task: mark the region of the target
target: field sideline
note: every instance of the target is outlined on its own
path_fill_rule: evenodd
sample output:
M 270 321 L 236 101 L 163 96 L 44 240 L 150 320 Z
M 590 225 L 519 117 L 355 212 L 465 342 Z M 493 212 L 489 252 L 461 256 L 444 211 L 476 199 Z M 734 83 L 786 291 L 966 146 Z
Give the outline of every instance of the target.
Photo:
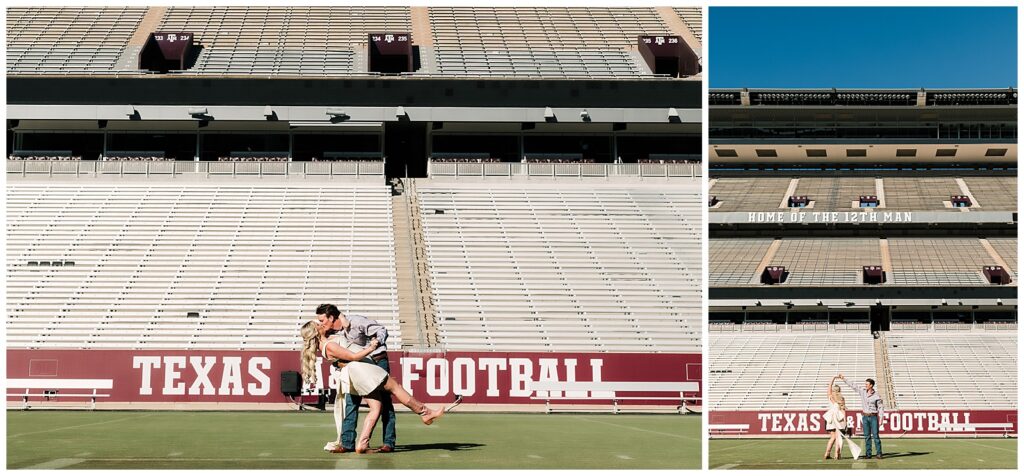
M 848 449 L 844 447 L 843 460 L 822 460 L 827 437 L 819 439 L 734 439 L 709 441 L 709 469 L 1015 469 L 1017 465 L 1017 439 L 974 438 L 966 439 L 924 439 L 882 438 L 884 460 L 853 460 Z M 863 449 L 863 438 L 858 437 L 853 440 Z
M 700 417 L 691 415 L 531 414 L 505 414 L 451 413 L 427 428 L 413 414 L 399 413 L 397 451 L 390 454 L 330 454 L 321 450 L 327 441 L 334 439 L 334 422 L 330 412 L 273 412 L 7 411 L 7 469 L 33 468 L 114 469 L 300 469 L 366 468 L 375 469 L 481 468 L 494 469 L 559 469 L 700 468 Z M 371 448 L 379 446 L 382 432 L 378 425 Z

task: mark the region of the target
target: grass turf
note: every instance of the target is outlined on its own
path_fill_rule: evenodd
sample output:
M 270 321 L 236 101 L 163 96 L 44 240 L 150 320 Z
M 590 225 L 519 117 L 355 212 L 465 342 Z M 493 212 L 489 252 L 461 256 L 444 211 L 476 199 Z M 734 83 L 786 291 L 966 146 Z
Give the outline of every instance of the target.
M 718 469 L 1014 469 L 1017 465 L 1017 439 L 924 439 L 882 438 L 883 454 L 884 459 L 854 461 L 847 447 L 843 448 L 843 460 L 822 460 L 828 437 L 817 439 L 736 439 L 714 440 L 709 441 L 709 469 Z M 854 442 L 864 450 L 863 438 L 856 438 Z
M 700 468 L 700 417 L 679 415 L 539 414 L 496 414 L 454 413 L 426 427 L 413 414 L 398 414 L 398 447 L 393 454 L 330 454 L 321 450 L 326 442 L 336 437 L 331 413 L 295 412 L 231 412 L 7 411 L 7 461 L 8 469 L 28 468 L 121 469 L 302 469 L 364 468 L 381 469 L 476 468 L 499 469 L 559 469 Z M 379 424 L 370 447 L 380 446 L 382 430 Z

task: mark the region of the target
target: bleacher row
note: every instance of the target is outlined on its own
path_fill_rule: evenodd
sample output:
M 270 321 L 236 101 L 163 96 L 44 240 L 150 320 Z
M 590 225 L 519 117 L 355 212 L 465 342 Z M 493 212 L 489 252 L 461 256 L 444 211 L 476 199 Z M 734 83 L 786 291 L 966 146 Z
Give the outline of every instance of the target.
M 481 184 L 475 187 L 420 187 L 418 191 L 441 335 L 448 348 L 502 350 L 566 350 L 699 351 L 701 321 L 700 220 L 699 191 L 686 192 L 654 187 L 560 188 L 556 186 L 504 188 Z
M 797 183 L 792 196 L 807 196 L 812 202 L 813 211 L 863 211 L 856 203 L 861 196 L 877 196 L 884 201 L 884 209 L 904 211 L 962 211 L 947 205 L 952 195 L 969 195 L 973 197 L 971 209 L 994 211 L 1016 211 L 1017 195 L 1017 180 L 1015 176 L 974 176 L 950 177 L 803 177 L 798 178 L 758 177 L 754 178 L 726 177 L 714 179 L 709 194 L 715 197 L 718 203 L 711 212 L 756 211 L 777 210 L 788 198 L 787 192 L 795 179 Z
M 875 375 L 875 359 L 871 333 L 860 332 L 826 332 L 810 334 L 709 333 L 709 374 L 705 386 L 712 411 L 731 410 L 758 410 L 813 409 L 826 408 L 828 403 L 826 391 L 829 379 L 841 372 L 858 382 Z M 852 406 L 857 396 L 845 386 L 843 390 Z
M 7 190 L 7 343 L 9 347 L 293 349 L 298 345 L 296 330 L 318 304 L 333 301 L 346 310 L 365 314 L 386 323 L 396 345 L 402 341 L 398 325 L 390 194 L 385 186 L 352 185 L 327 189 L 298 184 L 260 185 L 192 185 L 162 184 L 130 185 L 9 183 Z
M 881 381 L 876 374 L 874 341 L 868 332 L 832 332 L 799 334 L 777 333 L 710 333 L 709 379 L 706 383 L 711 410 L 824 410 L 828 404 L 826 389 L 830 378 L 840 372 L 859 385 L 868 377 Z M 996 331 L 972 332 L 938 331 L 891 331 L 885 333 L 893 386 L 898 408 L 903 410 L 968 409 L 1008 409 L 1017 407 L 1017 332 Z M 857 408 L 858 397 L 844 384 L 842 390 L 850 407 Z
M 428 7 L 426 16 L 432 38 L 421 40 L 422 74 L 489 76 L 592 77 L 645 77 L 651 74 L 632 52 L 639 35 L 673 34 L 655 8 L 481 7 Z M 366 72 L 364 49 L 368 33 L 413 32 L 411 7 L 329 6 L 307 7 L 239 6 L 197 7 L 159 7 L 155 31 L 192 33 L 202 49 L 188 75 L 331 75 Z M 147 8 L 53 7 L 8 8 L 8 74 L 139 72 L 131 59 L 141 45 L 128 45 L 147 13 Z M 700 36 L 700 8 L 676 8 L 675 13 L 699 40 Z
M 134 32 L 138 27 L 148 9 L 140 7 L 67 7 L 27 8 L 7 8 L 7 73 L 39 74 L 79 72 L 101 72 L 112 71 Z
M 900 406 L 924 409 L 939 408 L 999 409 L 1016 408 L 1017 396 L 1017 332 L 996 332 L 970 333 L 937 331 L 933 332 L 886 332 L 889 359 L 892 370 L 893 389 Z
M 985 247 L 986 242 L 1009 267 L 1008 273 L 1017 274 L 1017 239 L 998 237 L 984 239 L 961 237 L 927 238 L 784 238 L 779 241 L 778 247 L 767 266 L 785 266 L 788 277 L 781 285 L 804 286 L 850 286 L 865 285 L 862 278 L 862 266 L 883 266 L 882 247 L 887 245 L 893 271 L 883 285 L 964 286 L 984 286 L 988 284 L 982 270 L 984 266 L 996 265 L 997 261 Z M 774 240 L 769 238 L 712 238 L 709 243 L 709 285 L 714 286 L 736 286 L 759 285 L 760 265 Z
M 342 181 L 325 188 L 300 181 L 214 185 L 170 183 L 155 179 L 139 184 L 81 181 L 57 183 L 11 181 L 7 190 L 8 248 L 7 343 L 9 347 L 232 349 L 295 349 L 299 345 L 296 329 L 319 303 L 332 301 L 348 312 L 364 314 L 387 325 L 395 345 L 400 347 L 390 188 L 384 185 Z M 423 187 L 422 209 L 442 345 L 448 348 L 492 350 L 571 350 L 700 351 L 700 193 L 675 192 L 655 185 L 610 186 L 564 190 L 548 187 L 474 188 Z

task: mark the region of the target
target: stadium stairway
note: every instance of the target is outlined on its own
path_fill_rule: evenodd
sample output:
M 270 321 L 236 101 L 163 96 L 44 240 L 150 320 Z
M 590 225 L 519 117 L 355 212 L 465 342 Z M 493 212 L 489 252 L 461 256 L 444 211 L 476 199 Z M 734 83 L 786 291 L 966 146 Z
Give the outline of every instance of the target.
M 140 47 L 144 46 L 149 37 L 150 33 L 156 32 L 167 10 L 166 6 L 149 7 L 146 13 L 135 32 L 129 41 L 129 46 L 136 46 Z
M 155 6 L 148 8 L 145 15 L 140 22 L 134 33 L 130 39 L 124 51 L 119 58 L 115 66 L 116 71 L 139 70 L 139 55 L 149 37 L 150 33 L 156 32 L 167 10 L 166 6 Z
M 433 47 L 433 38 L 428 8 L 423 6 L 417 7 L 414 6 L 410 8 L 410 13 L 412 28 L 411 34 L 413 39 L 419 47 L 427 46 Z
M 431 347 L 436 347 L 440 345 L 437 327 L 437 317 L 436 308 L 433 298 L 433 291 L 431 283 L 431 278 L 422 218 L 419 212 L 420 206 L 415 179 L 409 179 L 408 194 L 408 216 L 411 217 L 412 234 L 415 256 L 418 297 L 421 323 L 425 330 L 426 344 Z
M 874 346 L 876 375 L 880 384 L 880 388 L 883 392 L 884 403 L 887 410 L 898 410 L 898 404 L 895 397 L 896 393 L 893 386 L 893 382 L 891 366 L 888 353 L 888 346 L 885 332 L 878 332 L 878 336 L 874 341 Z
M 421 346 L 425 345 L 422 328 L 417 310 L 418 304 L 415 297 L 416 280 L 412 246 L 411 229 L 406 196 L 399 195 L 392 197 L 393 221 L 393 232 L 396 254 L 395 259 L 400 329 L 403 336 L 409 336 L 410 340 L 403 342 L 403 347 Z M 412 341 L 414 335 L 416 340 Z
M 655 9 L 664 23 L 667 25 L 672 33 L 681 37 L 688 45 L 695 52 L 699 55 L 701 54 L 701 42 L 675 11 L 672 7 L 655 7 Z
M 407 179 L 404 194 L 392 197 L 394 219 L 393 228 L 396 251 L 396 268 L 400 326 L 403 337 L 403 348 L 421 350 L 432 349 L 439 345 L 435 319 L 436 315 L 431 297 L 430 275 L 426 255 L 422 224 L 418 213 L 419 205 L 416 196 L 414 179 Z

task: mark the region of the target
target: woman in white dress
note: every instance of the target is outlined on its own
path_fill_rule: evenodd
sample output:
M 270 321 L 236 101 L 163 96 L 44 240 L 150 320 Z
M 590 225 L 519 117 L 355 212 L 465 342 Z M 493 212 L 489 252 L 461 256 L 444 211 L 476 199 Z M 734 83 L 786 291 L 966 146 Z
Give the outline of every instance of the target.
M 826 432 L 829 432 L 830 437 L 826 447 L 824 458 L 826 460 L 830 458 L 829 451 L 834 449 L 834 454 L 833 459 L 840 460 L 843 441 L 841 433 L 847 429 L 846 412 L 846 405 L 840 387 L 834 383 L 837 377 L 833 377 L 829 385 L 828 397 L 830 403 L 829 408 L 824 415 L 824 419 L 826 424 Z
M 301 371 L 304 381 L 315 386 L 317 381 L 316 357 L 319 352 L 327 361 L 338 362 L 341 371 L 339 378 L 338 398 L 342 400 L 345 393 L 362 396 L 370 409 L 364 421 L 364 425 L 355 449 L 359 453 L 366 452 L 373 431 L 381 410 L 381 402 L 383 398 L 389 398 L 393 395 L 398 401 L 420 416 L 424 424 L 429 425 L 444 414 L 444 409 L 433 410 L 414 398 L 379 366 L 360 361 L 377 347 L 378 342 L 374 338 L 365 349 L 349 344 L 338 335 L 334 338 L 328 338 L 325 333 L 327 329 L 314 320 L 302 326 L 300 333 L 304 343 L 301 362 Z M 336 421 L 339 431 L 337 447 L 340 447 L 340 422 L 338 409 L 341 405 L 336 405 Z

